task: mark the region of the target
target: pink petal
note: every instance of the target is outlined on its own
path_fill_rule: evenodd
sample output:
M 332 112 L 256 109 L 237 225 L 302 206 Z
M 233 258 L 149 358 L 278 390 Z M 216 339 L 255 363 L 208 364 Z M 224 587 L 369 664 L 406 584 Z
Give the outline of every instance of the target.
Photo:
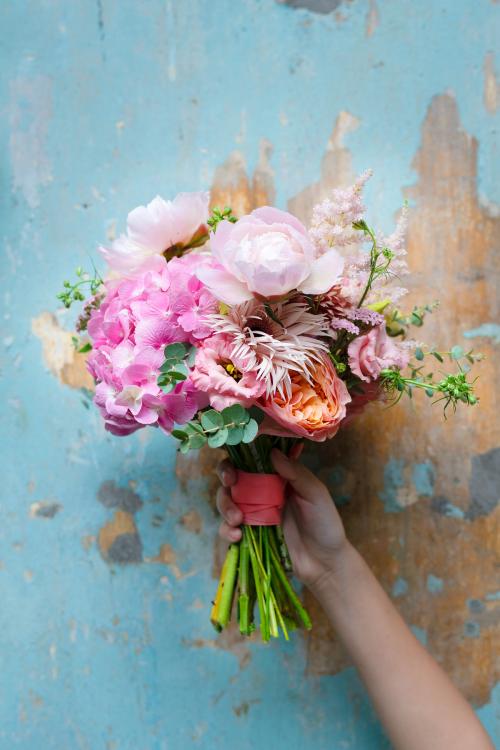
M 321 294 L 325 293 L 331 289 L 340 277 L 343 269 L 344 262 L 342 257 L 335 249 L 330 251 L 321 256 L 314 261 L 311 266 L 311 272 L 307 278 L 301 283 L 298 289 L 306 294 Z
M 198 269 L 197 274 L 198 278 L 205 284 L 220 301 L 230 305 L 237 304 L 250 300 L 253 296 L 246 286 L 225 270 L 221 268 L 215 268 L 203 267 Z

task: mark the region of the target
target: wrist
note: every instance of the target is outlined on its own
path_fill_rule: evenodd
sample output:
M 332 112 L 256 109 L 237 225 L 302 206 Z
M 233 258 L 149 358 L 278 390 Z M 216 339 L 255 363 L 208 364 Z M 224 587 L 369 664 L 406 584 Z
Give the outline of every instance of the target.
M 342 544 L 332 552 L 325 563 L 324 570 L 313 580 L 306 584 L 309 589 L 320 603 L 336 589 L 340 580 L 345 578 L 354 573 L 356 560 L 359 559 L 359 554 L 349 541 L 345 539 Z

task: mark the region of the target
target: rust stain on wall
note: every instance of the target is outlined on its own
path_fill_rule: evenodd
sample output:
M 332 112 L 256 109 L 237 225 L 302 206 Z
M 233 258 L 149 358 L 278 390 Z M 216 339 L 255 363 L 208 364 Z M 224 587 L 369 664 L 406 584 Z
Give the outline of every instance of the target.
M 394 588 L 396 602 L 408 623 L 424 631 L 429 648 L 467 697 L 478 705 L 485 703 L 498 677 L 499 607 L 492 594 L 499 586 L 495 563 L 499 558 L 498 526 L 500 518 L 498 491 L 500 476 L 500 424 L 491 416 L 498 413 L 498 396 L 493 387 L 495 354 L 491 342 L 482 347 L 488 359 L 480 365 L 478 389 L 481 402 L 477 409 L 458 412 L 445 423 L 426 399 L 387 411 L 374 407 L 309 461 L 327 481 L 333 467 L 341 467 L 343 473 L 330 486 L 337 497 L 348 489 L 349 501 L 340 509 L 350 538 L 389 592 Z M 500 230 L 500 220 L 479 203 L 476 190 L 478 143 L 461 128 L 456 102 L 450 95 L 433 98 L 423 124 L 421 145 L 413 164 L 419 180 L 406 194 L 416 202 L 410 214 L 409 257 L 414 283 L 408 304 L 440 298 L 442 307 L 426 324 L 425 339 L 431 343 L 446 341 L 461 343 L 462 331 L 498 317 L 498 287 L 499 259 L 495 249 Z M 316 674 L 337 672 L 347 664 L 338 642 L 311 595 L 306 595 L 316 625 L 308 639 L 308 669 Z M 383 469 L 391 466 L 401 471 L 401 487 L 409 483 L 407 467 L 433 466 L 432 487 L 412 488 L 418 501 L 395 513 L 382 502 L 391 489 L 383 486 L 391 477 Z
M 221 166 L 216 169 L 211 190 L 211 205 L 221 207 L 228 205 L 232 207 L 235 215 L 241 216 L 262 205 L 273 204 L 275 196 L 274 175 L 270 162 L 273 148 L 271 143 L 266 139 L 261 139 L 258 164 L 251 178 L 248 174 L 245 160 L 240 151 L 234 151 Z
M 32 320 L 32 331 L 40 340 L 42 344 L 44 363 L 51 373 L 57 377 L 61 383 L 77 389 L 84 388 L 93 390 L 94 386 L 93 380 L 85 365 L 85 355 L 77 352 L 72 341 L 72 334 L 61 327 L 54 314 L 47 312 L 43 312 Z
M 345 111 L 341 111 L 336 120 L 324 154 L 321 163 L 319 180 L 308 186 L 297 195 L 289 199 L 288 204 L 289 211 L 300 218 L 307 226 L 309 225 L 313 206 L 326 197 L 327 193 L 334 187 L 346 187 L 354 181 L 355 177 L 352 162 L 352 155 L 345 145 L 344 140 L 347 134 L 356 130 L 360 123 L 357 117 Z

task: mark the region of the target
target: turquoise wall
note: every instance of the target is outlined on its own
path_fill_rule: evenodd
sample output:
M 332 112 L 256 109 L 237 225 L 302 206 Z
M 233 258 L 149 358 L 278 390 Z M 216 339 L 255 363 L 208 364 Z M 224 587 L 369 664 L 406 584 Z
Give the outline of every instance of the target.
M 88 383 L 67 339 L 74 315 L 57 309 L 55 298 L 61 282 L 78 265 L 88 266 L 97 244 L 123 228 L 127 210 L 159 193 L 170 198 L 179 190 L 204 189 L 230 174 L 265 178 L 281 207 L 318 179 L 322 157 L 330 150 L 349 174 L 372 166 L 376 174 L 367 192 L 372 217 L 388 229 L 406 188 L 415 182 L 414 157 L 421 143 L 421 127 L 433 96 L 448 95 L 455 101 L 463 130 L 477 140 L 477 192 L 484 205 L 499 204 L 498 149 L 500 91 L 494 57 L 500 35 L 500 5 L 490 0 L 238 0 L 96 0 L 5 0 L 0 4 L 1 46 L 1 188 L 2 281 L 1 360 L 3 432 L 0 543 L 0 748 L 174 750 L 190 747 L 239 747 L 380 749 L 389 747 L 352 667 L 331 675 L 308 669 L 308 645 L 299 635 L 288 645 L 242 644 L 235 635 L 218 641 L 207 620 L 214 584 L 211 567 L 217 520 L 210 504 L 209 468 L 195 458 L 179 464 L 173 442 L 150 429 L 123 440 L 110 437 L 78 388 Z M 478 702 L 478 712 L 492 732 L 499 688 Z M 498 319 L 484 321 L 495 332 Z

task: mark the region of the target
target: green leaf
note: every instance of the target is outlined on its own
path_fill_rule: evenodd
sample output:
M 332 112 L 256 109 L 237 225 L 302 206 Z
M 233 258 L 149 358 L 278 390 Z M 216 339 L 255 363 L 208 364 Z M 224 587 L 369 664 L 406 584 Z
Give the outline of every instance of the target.
M 212 448 L 218 448 L 225 444 L 227 440 L 229 432 L 227 428 L 223 427 L 213 434 L 208 436 L 208 445 Z
M 243 433 L 242 442 L 245 443 L 249 443 L 253 441 L 256 437 L 258 432 L 259 426 L 255 420 L 251 419 L 250 420 L 243 429 Z
M 239 427 L 230 428 L 226 442 L 227 445 L 236 445 L 242 442 L 243 434 L 243 428 Z
M 168 377 L 172 380 L 177 381 L 182 381 L 186 380 L 187 376 L 187 374 L 176 370 L 172 370 L 167 373 Z
M 164 350 L 164 354 L 165 360 L 171 359 L 177 361 L 182 360 L 186 355 L 186 347 L 181 343 L 178 342 L 167 345 Z
M 236 424 L 246 424 L 250 418 L 250 414 L 239 404 L 235 404 L 225 408 L 222 412 L 223 419 L 225 424 L 235 423 Z
M 212 431 L 219 428 L 224 427 L 224 420 L 222 416 L 218 411 L 212 409 L 208 411 L 201 414 L 201 423 L 203 427 L 206 431 Z
M 433 356 L 441 363 L 445 362 L 444 361 L 443 358 L 438 352 L 434 351 L 432 351 L 431 354 Z
M 174 437 L 179 440 L 183 441 L 187 439 L 188 437 L 188 433 L 183 430 L 179 429 L 173 429 L 171 433 L 173 437 Z
M 192 346 L 189 350 L 185 360 L 188 367 L 193 367 L 195 362 L 196 356 L 198 349 L 194 346 Z
M 450 355 L 453 360 L 457 360 L 461 359 L 464 355 L 464 351 L 462 347 L 457 345 L 454 345 L 450 351 Z
M 189 438 L 189 447 L 192 449 L 198 449 L 204 446 L 208 439 L 202 434 L 196 434 Z
M 80 353 L 86 353 L 92 350 L 92 344 L 89 342 L 87 342 L 80 347 L 79 347 L 77 351 Z
M 436 392 L 432 389 L 429 388 L 425 390 L 426 395 L 429 397 L 433 397 L 435 393 Z
M 419 347 L 418 346 L 415 350 L 415 358 L 420 361 L 422 361 L 424 358 L 424 354 L 423 350 Z
M 180 444 L 179 449 L 181 453 L 185 454 L 189 451 L 191 446 L 189 441 L 185 441 Z

